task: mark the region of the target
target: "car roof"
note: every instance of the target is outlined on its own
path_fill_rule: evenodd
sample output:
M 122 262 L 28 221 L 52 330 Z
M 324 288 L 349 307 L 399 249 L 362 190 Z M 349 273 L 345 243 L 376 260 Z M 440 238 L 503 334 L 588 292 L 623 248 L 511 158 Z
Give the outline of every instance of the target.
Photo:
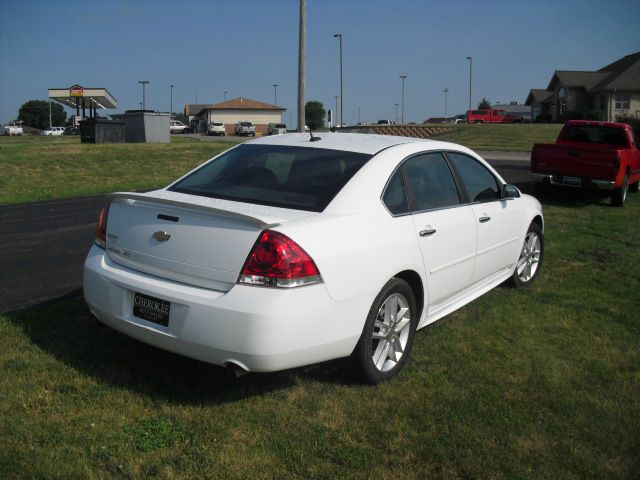
M 307 147 L 349 151 L 354 152 L 368 154 L 372 155 L 382 150 L 396 145 L 421 142 L 426 143 L 431 143 L 432 141 L 417 138 L 371 134 L 355 133 L 324 132 L 322 133 L 314 133 L 313 137 L 320 137 L 319 141 L 311 142 L 309 133 L 296 133 L 260 138 L 247 143 L 254 144 Z

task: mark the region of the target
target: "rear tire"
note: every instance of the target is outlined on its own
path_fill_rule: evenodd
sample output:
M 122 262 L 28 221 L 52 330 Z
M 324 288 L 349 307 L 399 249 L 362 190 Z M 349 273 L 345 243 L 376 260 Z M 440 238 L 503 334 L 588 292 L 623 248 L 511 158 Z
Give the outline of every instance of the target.
M 418 320 L 415 296 L 410 286 L 404 280 L 397 278 L 392 278 L 383 288 L 374 301 L 368 314 L 362 334 L 352 355 L 352 359 L 357 375 L 367 383 L 376 384 L 397 374 L 405 365 L 411 352 Z
M 628 181 L 628 177 L 629 176 L 625 175 L 622 186 L 613 190 L 611 200 L 612 205 L 616 207 L 620 207 L 624 206 L 629 188 Z
M 512 276 L 509 280 L 510 285 L 517 288 L 527 287 L 533 283 L 539 274 L 542 264 L 544 256 L 544 237 L 540 226 L 536 223 L 531 223 L 524 240 L 520 255 L 516 264 L 516 267 Z

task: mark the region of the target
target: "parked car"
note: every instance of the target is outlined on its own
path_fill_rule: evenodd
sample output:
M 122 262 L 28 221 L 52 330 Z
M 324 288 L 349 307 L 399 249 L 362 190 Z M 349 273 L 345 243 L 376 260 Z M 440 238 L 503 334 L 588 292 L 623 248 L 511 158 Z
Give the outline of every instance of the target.
M 11 125 L 4 125 L 3 127 L 3 131 L 4 135 L 11 136 L 15 135 L 19 136 L 23 135 L 23 131 L 22 126 L 13 124 L 9 124 Z
M 456 124 L 466 123 L 467 121 L 467 116 L 463 114 L 459 115 L 457 115 L 453 117 L 449 118 L 449 123 Z
M 281 123 L 269 123 L 268 127 L 268 131 L 269 135 L 287 134 L 287 128 L 285 124 Z
M 170 133 L 173 134 L 185 133 L 186 132 L 188 128 L 185 124 L 180 121 L 176 120 L 171 120 L 170 123 Z
M 546 186 L 553 185 L 565 187 L 598 189 L 610 191 L 612 204 L 616 206 L 623 206 L 626 200 L 628 191 L 638 192 L 640 184 L 640 152 L 639 148 L 640 132 L 627 124 L 590 121 L 572 120 L 565 124 L 554 144 L 535 144 L 532 150 L 530 168 L 539 194 Z
M 235 134 L 239 136 L 255 136 L 256 132 L 256 128 L 252 122 L 244 121 L 240 121 L 235 126 Z
M 390 120 L 382 119 L 383 120 L 378 120 L 377 123 L 379 125 L 391 125 L 394 123 Z
M 222 122 L 218 122 L 214 121 L 209 123 L 207 131 L 208 135 L 226 136 L 226 130 L 224 125 Z
M 68 126 L 64 128 L 63 135 L 78 135 L 80 134 L 80 130 L 79 127 L 73 126 Z
M 474 151 L 458 145 L 414 138 L 364 134 L 302 133 L 256 139 L 224 152 L 165 188 L 145 193 L 127 192 L 115 193 L 99 215 L 95 242 L 84 264 L 84 295 L 91 312 L 102 322 L 134 338 L 166 350 L 243 372 L 276 371 L 348 356 L 365 381 L 376 383 L 395 375 L 408 360 L 416 331 L 452 312 L 505 281 L 520 287 L 530 285 L 538 277 L 544 254 L 543 217 L 540 202 L 509 184 Z
M 40 135 L 51 136 L 55 136 L 62 135 L 65 129 L 64 127 L 50 127 L 40 132 Z
M 524 123 L 525 121 L 524 117 L 517 115 L 508 114 L 505 110 L 489 109 L 481 109 L 477 110 L 469 110 L 466 114 L 466 119 L 467 123 Z

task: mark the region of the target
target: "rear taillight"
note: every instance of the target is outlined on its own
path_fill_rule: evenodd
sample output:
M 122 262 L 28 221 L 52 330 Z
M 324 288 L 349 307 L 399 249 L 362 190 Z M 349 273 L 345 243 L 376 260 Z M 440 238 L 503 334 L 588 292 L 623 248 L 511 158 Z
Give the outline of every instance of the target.
M 110 204 L 107 204 L 100 212 L 95 235 L 95 244 L 101 248 L 106 249 L 106 236 L 107 222 Z
M 266 230 L 259 237 L 247 259 L 238 279 L 238 283 L 259 286 L 289 288 L 323 282 L 320 274 L 313 260 L 298 244 L 282 233 Z

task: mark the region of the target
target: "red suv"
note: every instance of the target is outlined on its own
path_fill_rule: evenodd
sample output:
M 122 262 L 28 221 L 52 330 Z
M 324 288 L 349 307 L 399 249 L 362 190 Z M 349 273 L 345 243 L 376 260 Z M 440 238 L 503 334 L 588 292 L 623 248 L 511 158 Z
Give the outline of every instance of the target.
M 522 123 L 526 120 L 521 116 L 508 114 L 505 110 L 485 109 L 479 110 L 471 110 L 467 111 L 467 123 Z

